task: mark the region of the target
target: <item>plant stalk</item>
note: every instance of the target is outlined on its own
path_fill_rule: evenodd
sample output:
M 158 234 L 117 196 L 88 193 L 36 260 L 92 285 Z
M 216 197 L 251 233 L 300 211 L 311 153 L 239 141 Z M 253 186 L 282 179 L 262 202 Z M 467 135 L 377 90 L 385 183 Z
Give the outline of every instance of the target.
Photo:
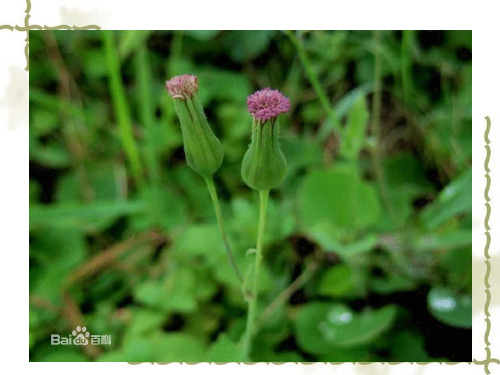
M 267 206 L 269 190 L 259 190 L 260 202 L 260 209 L 258 227 L 257 241 L 255 261 L 253 282 L 252 284 L 251 297 L 248 304 L 248 312 L 245 335 L 243 343 L 244 357 L 245 362 L 250 360 L 252 340 L 254 333 L 254 326 L 256 313 L 258 294 L 258 287 L 259 271 L 262 258 L 262 254 L 263 242 L 266 218 Z
M 222 214 L 219 202 L 218 197 L 212 177 L 206 177 L 205 179 L 208 189 L 214 208 L 220 233 L 223 240 L 228 257 L 231 265 L 241 285 L 243 284 L 243 278 L 239 270 L 237 265 L 230 245 L 225 231 Z

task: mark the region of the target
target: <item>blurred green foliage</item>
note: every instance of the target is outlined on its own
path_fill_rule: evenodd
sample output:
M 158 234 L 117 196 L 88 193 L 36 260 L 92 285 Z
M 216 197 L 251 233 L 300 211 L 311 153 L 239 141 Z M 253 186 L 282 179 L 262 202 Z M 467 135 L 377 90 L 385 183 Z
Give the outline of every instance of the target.
M 30 359 L 34 361 L 241 361 L 241 343 L 247 308 L 225 254 L 206 187 L 200 177 L 185 165 L 180 129 L 172 103 L 164 89 L 164 81 L 176 74 L 194 74 L 199 77 L 201 98 L 209 120 L 225 149 L 224 164 L 215 177 L 237 263 L 245 271 L 252 262 L 258 215 L 258 195 L 243 184 L 240 174 L 241 159 L 248 146 L 251 119 L 245 108 L 246 96 L 262 87 L 278 88 L 291 99 L 292 110 L 281 118 L 281 144 L 288 162 L 287 179 L 270 197 L 258 310 L 262 315 L 252 357 L 253 361 L 470 361 L 471 290 L 471 31 L 383 32 L 378 39 L 366 31 L 325 31 L 284 33 L 276 31 L 200 31 L 164 32 L 30 31 Z M 50 334 L 68 335 L 78 325 L 85 325 L 92 334 L 111 335 L 110 346 L 50 346 Z M 374 81 L 374 53 L 380 56 L 382 82 L 379 137 L 371 130 Z M 303 272 L 308 273 L 280 303 L 271 303 Z

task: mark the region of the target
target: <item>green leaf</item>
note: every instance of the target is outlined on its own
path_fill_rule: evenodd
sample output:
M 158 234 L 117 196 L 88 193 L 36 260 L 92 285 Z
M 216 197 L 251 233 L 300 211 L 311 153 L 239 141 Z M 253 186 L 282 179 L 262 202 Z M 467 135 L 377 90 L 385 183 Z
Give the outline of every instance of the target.
M 469 169 L 454 180 L 443 189 L 439 194 L 436 200 L 422 211 L 420 218 L 427 229 L 434 229 L 449 219 L 458 214 L 465 213 L 470 213 L 472 210 L 472 169 Z
M 352 347 L 362 345 L 371 341 L 380 335 L 390 327 L 395 316 L 396 310 L 394 306 L 386 306 L 377 310 L 365 310 L 359 313 L 354 312 L 347 306 L 340 304 L 334 304 L 318 302 L 314 302 L 308 304 L 302 308 L 296 318 L 295 327 L 298 343 L 307 352 L 313 354 L 326 354 L 333 351 L 338 347 Z
M 429 310 L 434 317 L 444 323 L 453 326 L 463 328 L 472 328 L 472 298 L 468 295 L 459 295 L 446 287 L 436 287 L 431 289 L 427 297 L 427 302 Z
M 304 179 L 298 193 L 299 214 L 303 224 L 309 229 L 322 222 L 327 222 L 340 229 L 351 231 L 362 229 L 374 224 L 377 220 L 380 212 L 380 206 L 375 187 L 371 184 L 360 179 L 355 168 L 349 167 L 339 167 L 326 171 L 316 171 L 308 174 Z
M 359 151 L 362 148 L 365 141 L 367 124 L 368 122 L 369 114 L 364 96 L 360 96 L 353 105 L 347 117 L 346 125 L 343 131 L 340 152 L 342 156 L 348 159 L 357 159 Z

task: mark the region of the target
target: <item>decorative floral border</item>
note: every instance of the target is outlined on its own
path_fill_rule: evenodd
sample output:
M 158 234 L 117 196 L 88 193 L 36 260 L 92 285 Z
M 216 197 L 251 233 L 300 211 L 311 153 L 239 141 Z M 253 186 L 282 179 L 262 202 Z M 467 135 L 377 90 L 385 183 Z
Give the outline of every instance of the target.
M 484 251 L 486 270 L 484 280 L 486 299 L 484 308 L 486 327 L 484 338 L 486 357 L 484 360 L 479 360 L 473 359 L 472 364 L 484 366 L 484 370 L 487 375 L 491 373 L 488 366 L 492 363 L 500 364 L 500 360 L 491 356 L 489 336 L 491 329 L 490 313 L 489 310 L 491 300 L 491 296 L 489 280 L 491 269 L 489 250 L 491 239 L 489 220 L 491 214 L 491 210 L 489 192 L 491 181 L 489 162 L 491 154 L 489 135 L 491 124 L 490 118 L 486 115 L 486 128 L 484 134 L 484 138 L 486 153 L 484 164 L 486 183 L 484 194 L 486 213 L 484 220 L 484 224 L 486 240 Z M 100 26 L 92 24 L 83 26 L 69 25 L 43 26 L 29 23 L 31 4 L 31 0 L 26 0 L 26 6 L 24 22 L 24 26 L 0 25 L 0 30 L 4 29 L 12 31 L 26 31 L 25 47 L 26 65 L 25 70 L 29 72 L 29 30 L 101 30 Z M 331 364 L 351 363 L 363 365 L 374 363 L 375 362 L 337 362 Z M 413 364 L 423 365 L 437 362 L 410 362 Z M 439 364 L 444 364 L 453 365 L 461 362 L 439 362 Z M 385 362 L 384 364 L 396 365 L 401 362 Z M 306 365 L 312 363 L 302 363 Z
M 0 25 L 0 30 L 5 29 L 12 31 L 26 31 L 25 47 L 26 65 L 25 70 L 29 72 L 29 31 L 32 30 L 99 30 L 102 28 L 97 25 L 74 26 L 64 25 L 51 26 L 31 25 L 29 22 L 31 7 L 31 0 L 26 0 L 26 9 L 25 11 L 26 15 L 24 19 L 24 26 L 20 26 L 16 25 L 15 26 L 7 25 Z

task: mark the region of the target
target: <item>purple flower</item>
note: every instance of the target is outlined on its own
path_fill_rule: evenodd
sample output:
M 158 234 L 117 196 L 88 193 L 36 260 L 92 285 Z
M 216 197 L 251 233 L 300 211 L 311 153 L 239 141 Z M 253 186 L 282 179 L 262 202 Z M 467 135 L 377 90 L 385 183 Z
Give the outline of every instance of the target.
M 263 89 L 255 92 L 247 98 L 247 107 L 250 114 L 254 116 L 255 119 L 264 122 L 269 119 L 275 118 L 281 113 L 285 113 L 289 111 L 290 107 L 290 100 L 279 91 L 268 88 Z
M 166 82 L 166 86 L 167 90 L 173 99 L 180 99 L 184 100 L 186 96 L 187 97 L 192 97 L 198 90 L 198 78 L 193 75 L 180 75 L 172 78 Z

